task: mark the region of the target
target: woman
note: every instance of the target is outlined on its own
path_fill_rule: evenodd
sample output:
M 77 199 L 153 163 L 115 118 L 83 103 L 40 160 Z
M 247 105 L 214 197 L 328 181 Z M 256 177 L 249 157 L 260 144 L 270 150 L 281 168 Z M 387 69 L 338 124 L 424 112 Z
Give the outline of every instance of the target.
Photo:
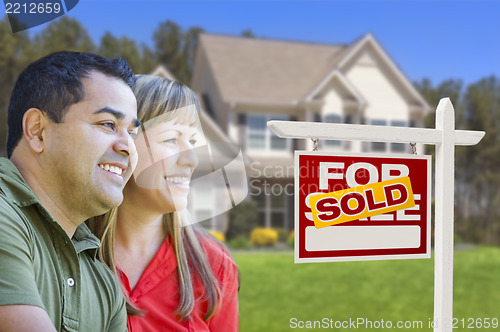
M 139 75 L 134 92 L 138 103 L 138 118 L 144 125 L 136 140 L 139 162 L 133 177 L 125 187 L 123 204 L 109 213 L 100 221 L 94 221 L 92 226 L 101 239 L 100 257 L 118 276 L 127 299 L 128 327 L 130 332 L 149 331 L 238 331 L 238 272 L 233 260 L 226 248 L 206 232 L 200 225 L 192 223 L 186 210 L 189 190 L 189 181 L 198 161 L 193 149 L 196 143 L 199 103 L 193 92 L 180 83 L 153 76 Z

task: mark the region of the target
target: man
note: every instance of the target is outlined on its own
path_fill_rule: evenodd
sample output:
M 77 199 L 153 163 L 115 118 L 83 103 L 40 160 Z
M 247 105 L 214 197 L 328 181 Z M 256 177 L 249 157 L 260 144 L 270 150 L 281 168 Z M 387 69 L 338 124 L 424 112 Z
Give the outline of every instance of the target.
M 122 189 L 130 177 L 137 160 L 133 138 L 140 123 L 137 118 L 137 104 L 131 88 L 136 79 L 124 60 L 109 60 L 95 54 L 61 52 L 52 54 L 33 63 L 20 74 L 12 93 L 8 113 L 8 135 L 7 150 L 9 159 L 0 158 L 0 331 L 126 331 L 125 301 L 113 276 L 95 257 L 99 242 L 90 232 L 83 222 L 90 217 L 102 214 L 123 201 Z

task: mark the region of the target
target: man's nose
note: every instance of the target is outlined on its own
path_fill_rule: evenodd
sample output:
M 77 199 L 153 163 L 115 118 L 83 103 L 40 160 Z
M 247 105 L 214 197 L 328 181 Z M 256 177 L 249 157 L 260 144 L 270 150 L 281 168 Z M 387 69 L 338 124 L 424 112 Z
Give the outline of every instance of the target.
M 133 140 L 128 131 L 127 131 L 120 133 L 119 137 L 116 140 L 113 147 L 115 151 L 123 155 L 128 157 L 129 156 L 136 153 L 135 150 L 135 145 Z

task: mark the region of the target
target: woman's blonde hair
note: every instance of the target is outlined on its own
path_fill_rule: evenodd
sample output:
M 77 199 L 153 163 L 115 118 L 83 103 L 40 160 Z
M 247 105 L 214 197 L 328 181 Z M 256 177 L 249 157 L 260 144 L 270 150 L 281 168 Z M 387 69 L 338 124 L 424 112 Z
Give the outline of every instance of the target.
M 204 238 L 210 237 L 209 233 L 200 226 L 191 222 L 189 213 L 184 210 L 165 214 L 163 218 L 163 226 L 166 233 L 171 239 L 178 266 L 177 270 L 180 286 L 180 296 L 177 314 L 181 319 L 188 319 L 195 306 L 195 297 L 193 287 L 193 278 L 195 274 L 199 276 L 202 283 L 207 304 L 207 311 L 204 317 L 205 321 L 212 317 L 220 306 L 221 296 L 220 286 L 203 249 L 201 244 Z M 150 124 L 160 117 L 162 122 L 174 119 L 180 123 L 196 126 L 198 122 L 198 115 L 200 108 L 199 102 L 194 92 L 181 83 L 150 75 L 138 75 L 134 92 L 136 96 L 138 105 L 138 117 L 141 122 Z M 91 229 L 101 238 L 101 246 L 99 250 L 99 255 L 102 261 L 118 276 L 114 258 L 114 243 L 117 218 L 117 207 L 104 215 L 101 221 L 95 220 L 90 221 Z M 127 314 L 132 315 L 143 315 L 144 313 L 140 308 L 136 308 L 127 300 Z M 195 105 L 195 108 L 180 109 L 190 105 Z

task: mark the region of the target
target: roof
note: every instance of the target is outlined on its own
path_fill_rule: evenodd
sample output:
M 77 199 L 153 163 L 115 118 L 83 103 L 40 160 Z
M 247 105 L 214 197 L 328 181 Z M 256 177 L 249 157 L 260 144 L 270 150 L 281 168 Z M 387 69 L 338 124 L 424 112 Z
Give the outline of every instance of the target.
M 397 79 L 397 83 L 407 91 L 412 103 L 425 112 L 430 110 L 429 105 L 370 33 L 369 33 L 346 45 L 335 45 L 277 40 L 259 39 L 207 34 L 200 34 L 199 39 L 200 48 L 205 56 L 222 98 L 225 102 L 234 103 L 293 106 L 303 102 L 310 102 L 319 90 L 333 78 L 337 77 L 341 83 L 358 103 L 361 108 L 366 102 L 363 97 L 347 79 L 344 75 L 344 69 L 350 60 L 355 56 L 367 45 L 371 45 L 383 62 L 385 62 Z
M 300 42 L 246 38 L 206 34 L 200 34 L 200 44 L 204 51 L 221 93 L 222 97 L 225 101 L 252 101 L 257 100 L 264 103 L 279 103 L 292 104 L 305 99 L 318 84 L 343 57 L 345 53 L 350 47 L 339 45 L 331 45 Z
M 165 66 L 161 65 L 158 65 L 150 75 L 158 76 L 163 77 L 169 80 L 176 80 L 174 76 Z

